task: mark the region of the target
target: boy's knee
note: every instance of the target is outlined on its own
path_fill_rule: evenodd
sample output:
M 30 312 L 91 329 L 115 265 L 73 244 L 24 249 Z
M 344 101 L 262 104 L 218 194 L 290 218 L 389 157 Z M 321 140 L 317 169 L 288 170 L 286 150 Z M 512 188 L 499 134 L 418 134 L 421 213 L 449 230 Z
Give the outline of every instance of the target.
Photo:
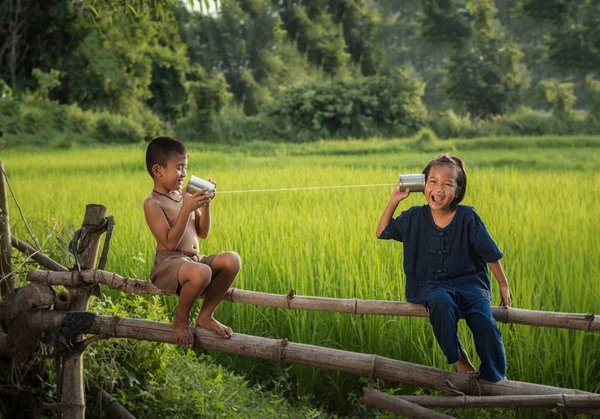
M 196 286 L 200 286 L 200 287 L 208 285 L 210 283 L 212 276 L 212 272 L 211 268 L 207 265 L 201 264 L 195 264 L 188 273 L 188 276 L 187 280 Z
M 231 251 L 224 253 L 224 267 L 228 270 L 235 273 L 239 272 L 239 271 L 241 267 L 241 258 L 238 253 Z

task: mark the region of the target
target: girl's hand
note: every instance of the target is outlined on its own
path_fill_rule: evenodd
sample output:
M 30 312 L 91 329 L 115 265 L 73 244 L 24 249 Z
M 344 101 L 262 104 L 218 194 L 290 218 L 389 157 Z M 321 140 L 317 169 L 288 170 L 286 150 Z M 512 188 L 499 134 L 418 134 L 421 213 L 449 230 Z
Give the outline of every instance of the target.
M 403 191 L 400 190 L 400 183 L 398 183 L 395 187 L 393 191 L 390 199 L 396 202 L 399 202 L 407 198 L 410 194 L 410 190 L 411 189 L 407 188 Z
M 503 307 L 511 307 L 512 302 L 508 286 L 508 284 L 503 284 L 499 286 L 499 288 L 501 297 L 500 306 Z

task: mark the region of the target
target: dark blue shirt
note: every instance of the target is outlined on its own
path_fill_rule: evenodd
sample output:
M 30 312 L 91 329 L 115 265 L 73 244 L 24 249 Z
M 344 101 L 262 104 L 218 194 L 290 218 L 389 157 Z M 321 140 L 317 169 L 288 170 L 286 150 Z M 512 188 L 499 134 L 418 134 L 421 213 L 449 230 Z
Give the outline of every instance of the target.
M 498 261 L 503 255 L 473 207 L 458 204 L 453 221 L 443 229 L 435 226 L 429 205 L 411 207 L 392 220 L 378 238 L 383 239 L 393 239 L 404 243 L 403 250 L 404 259 L 403 264 L 406 277 L 406 299 L 410 302 L 424 304 L 428 289 L 441 285 L 460 291 L 472 303 L 486 299 L 491 302 L 491 290 L 487 263 Z

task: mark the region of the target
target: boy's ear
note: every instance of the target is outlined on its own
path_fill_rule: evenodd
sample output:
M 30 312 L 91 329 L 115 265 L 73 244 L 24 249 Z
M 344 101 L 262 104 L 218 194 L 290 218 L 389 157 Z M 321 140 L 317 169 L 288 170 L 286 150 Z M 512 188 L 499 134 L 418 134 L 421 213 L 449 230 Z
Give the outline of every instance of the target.
M 156 177 L 161 176 L 161 166 L 158 164 L 154 164 L 152 167 L 152 175 Z

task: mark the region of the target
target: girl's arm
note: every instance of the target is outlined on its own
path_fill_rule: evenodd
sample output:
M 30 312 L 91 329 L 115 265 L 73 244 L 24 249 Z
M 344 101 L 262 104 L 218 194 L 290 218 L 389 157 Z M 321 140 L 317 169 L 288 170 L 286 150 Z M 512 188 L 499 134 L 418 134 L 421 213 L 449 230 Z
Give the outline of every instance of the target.
M 389 202 L 384 210 L 377 227 L 376 234 L 379 238 L 383 232 L 392 219 L 395 211 L 401 201 L 410 195 L 410 189 L 407 188 L 404 192 L 400 192 L 400 184 L 398 183 L 394 189 L 390 198 Z
M 508 281 L 504 272 L 500 261 L 488 263 L 489 267 L 498 282 L 501 297 L 500 306 L 512 307 L 511 306 L 512 303 L 509 290 Z

